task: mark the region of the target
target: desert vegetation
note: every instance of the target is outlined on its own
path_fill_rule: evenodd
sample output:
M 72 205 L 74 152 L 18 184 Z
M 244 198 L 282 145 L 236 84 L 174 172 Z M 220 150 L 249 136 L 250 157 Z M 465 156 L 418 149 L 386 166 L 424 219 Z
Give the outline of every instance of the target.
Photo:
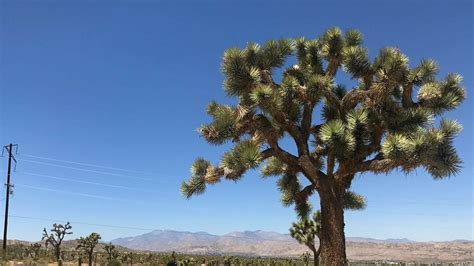
M 100 243 L 101 236 L 97 233 L 92 233 L 87 236 L 72 240 L 64 240 L 64 236 L 73 234 L 71 223 L 64 224 L 54 224 L 52 229 L 54 237 L 44 237 L 42 241 L 34 243 L 15 241 L 10 242 L 5 253 L 1 253 L 1 265 L 50 265 L 54 262 L 58 265 L 107 265 L 111 266 L 130 265 L 174 265 L 178 266 L 197 265 L 275 265 L 292 265 L 296 266 L 313 264 L 320 265 L 318 257 L 319 249 L 316 243 L 321 231 L 320 212 L 316 211 L 311 220 L 300 220 L 294 223 L 290 229 L 290 235 L 306 246 L 313 254 L 304 251 L 300 256 L 284 257 L 267 257 L 235 255 L 188 254 L 172 252 L 158 252 L 134 250 L 108 243 Z M 346 265 L 418 265 L 414 263 L 389 261 L 348 261 Z M 350 207 L 359 209 L 364 206 L 364 202 L 359 201 Z M 464 265 L 469 262 L 450 263 L 446 265 Z M 55 245 L 51 244 L 51 239 L 56 239 Z
M 304 253 L 300 256 L 288 258 L 276 257 L 259 257 L 219 255 L 204 255 L 168 253 L 137 251 L 133 251 L 120 247 L 115 247 L 115 252 L 114 257 L 110 258 L 105 248 L 105 244 L 99 243 L 93 254 L 93 265 L 115 266 L 138 265 L 202 265 L 202 264 L 215 266 L 219 265 L 272 266 L 304 266 L 313 264 L 312 255 L 308 252 Z M 47 248 L 41 243 L 32 244 L 39 247 L 34 256 L 30 251 L 30 244 L 22 243 L 16 243 L 8 246 L 7 254 L 1 257 L 1 265 L 32 265 L 37 266 L 55 265 L 56 260 L 54 252 L 51 248 Z M 66 241 L 61 252 L 61 264 L 65 266 L 80 265 L 87 265 L 86 262 L 87 255 L 75 249 L 73 243 L 76 241 Z M 436 263 L 403 262 L 385 261 L 354 261 L 347 264 L 353 266 L 401 265 L 399 266 L 432 265 L 454 265 L 458 266 L 470 265 L 469 262 Z
M 116 247 L 111 244 L 104 244 L 98 243 L 91 252 L 91 243 L 95 243 L 95 241 L 89 242 L 90 238 L 87 242 L 86 248 L 74 248 L 75 243 L 82 243 L 87 237 L 80 240 L 66 241 L 60 253 L 60 259 L 57 261 L 55 249 L 47 247 L 44 243 L 36 243 L 32 244 L 18 243 L 12 244 L 8 246 L 7 253 L 2 256 L 2 264 L 14 265 L 18 264 L 35 265 L 46 265 L 55 262 L 61 265 L 82 265 L 86 263 L 89 265 L 108 265 L 112 266 L 119 265 L 178 265 L 182 266 L 193 265 L 267 265 L 305 265 L 312 259 L 292 258 L 279 258 L 257 257 L 205 255 L 194 255 L 171 253 L 148 252 L 142 251 L 134 251 L 120 247 Z

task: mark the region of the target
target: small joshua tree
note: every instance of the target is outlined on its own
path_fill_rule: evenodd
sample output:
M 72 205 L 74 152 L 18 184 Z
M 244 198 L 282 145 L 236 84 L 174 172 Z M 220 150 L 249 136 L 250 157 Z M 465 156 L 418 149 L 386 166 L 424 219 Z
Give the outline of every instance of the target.
M 53 247 L 54 253 L 55 258 L 58 263 L 60 263 L 61 255 L 61 245 L 66 235 L 70 235 L 74 232 L 70 231 L 72 227 L 68 221 L 65 225 L 59 224 L 53 224 L 53 228 L 50 230 L 51 232 L 49 235 L 45 227 L 43 230 L 43 235 L 42 240 L 46 241 L 45 242 L 45 246 L 47 247 L 50 245 Z
M 304 252 L 304 253 L 300 255 L 302 256 L 300 256 L 304 264 L 307 266 L 309 265 L 310 258 L 311 256 L 309 252 Z
M 88 266 L 92 266 L 93 262 L 93 258 L 94 250 L 96 246 L 101 238 L 100 234 L 95 233 L 91 233 L 90 235 L 84 238 L 85 237 L 81 237 L 78 241 L 78 245 L 77 245 L 76 249 L 83 251 L 88 257 Z
M 177 254 L 174 250 L 171 255 L 170 259 L 167 263 L 168 266 L 174 266 L 178 265 L 178 261 Z
M 111 243 L 109 243 L 104 246 L 104 250 L 106 251 L 107 255 L 107 262 L 111 262 L 112 260 L 116 259 L 117 255 L 118 255 L 116 249 L 115 251 L 115 246 Z
M 319 239 L 321 227 L 321 214 L 319 210 L 314 213 L 312 219 L 305 218 L 301 219 L 297 222 L 292 224 L 292 226 L 289 231 L 291 236 L 296 239 L 299 243 L 305 245 L 312 251 L 313 255 L 314 265 L 319 265 L 319 261 L 320 245 L 316 249 L 316 242 L 315 240 L 317 236 L 319 243 Z
M 39 258 L 39 253 L 41 248 L 41 244 L 39 243 L 32 243 L 27 249 L 28 255 L 34 260 L 32 261 L 37 261 Z
M 124 252 L 122 259 L 125 264 L 127 264 L 128 261 L 130 264 L 130 266 L 133 266 L 135 255 L 133 252 L 126 252 L 125 254 Z
M 289 230 L 292 237 L 296 239 L 299 243 L 307 246 L 313 253 L 313 261 L 315 266 L 319 265 L 319 256 L 321 249 L 320 241 L 321 229 L 321 213 L 318 209 L 313 215 L 312 219 L 309 219 L 306 217 L 301 218 L 297 223 L 293 223 L 291 228 Z M 344 197 L 344 209 L 356 210 L 360 210 L 365 208 L 366 204 L 364 197 L 353 192 L 347 192 Z M 318 248 L 316 248 L 316 238 L 318 238 Z
M 82 261 L 83 255 L 81 252 L 77 251 L 72 253 L 72 258 L 73 260 L 77 260 L 78 266 L 81 266 L 82 265 Z

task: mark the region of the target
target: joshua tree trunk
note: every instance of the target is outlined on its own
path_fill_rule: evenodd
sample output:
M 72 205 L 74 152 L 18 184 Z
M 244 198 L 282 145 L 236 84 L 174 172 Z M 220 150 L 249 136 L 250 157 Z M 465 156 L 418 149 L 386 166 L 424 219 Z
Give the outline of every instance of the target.
M 313 265 L 315 266 L 319 266 L 319 260 L 317 252 L 314 252 L 313 250 Z
M 88 265 L 91 266 L 92 266 L 93 262 L 93 255 L 91 252 L 88 256 L 89 261 Z
M 314 246 L 309 248 L 311 249 L 311 250 L 313 254 L 313 265 L 315 266 L 319 266 L 319 258 L 320 250 L 322 249 L 318 248 L 317 250 Z M 308 266 L 308 263 L 307 264 Z
M 59 261 L 61 258 L 61 252 L 59 246 L 58 246 L 54 248 L 55 257 L 57 262 L 59 262 Z
M 343 198 L 344 190 L 343 186 L 331 184 L 327 179 L 326 182 L 321 182 L 322 188 L 319 192 L 321 201 L 321 222 L 320 249 L 321 251 L 320 256 L 322 265 L 327 266 L 337 266 L 346 265 L 347 261 L 346 259 L 345 246 L 344 223 Z

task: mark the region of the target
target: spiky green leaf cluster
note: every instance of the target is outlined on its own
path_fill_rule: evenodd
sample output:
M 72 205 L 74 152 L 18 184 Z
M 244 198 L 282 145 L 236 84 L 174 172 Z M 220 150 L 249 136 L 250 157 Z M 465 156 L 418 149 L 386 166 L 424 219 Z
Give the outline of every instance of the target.
M 337 60 L 340 59 L 341 53 L 344 47 L 344 40 L 343 35 L 341 29 L 337 28 L 338 27 L 334 27 L 329 29 L 323 34 L 323 35 L 321 39 L 322 46 L 321 47 L 321 52 L 324 58 L 329 61 L 333 60 Z
M 414 85 L 419 86 L 420 86 L 428 82 L 430 82 L 434 81 L 436 76 L 438 72 L 438 67 L 437 63 L 433 60 L 429 59 L 423 59 L 420 64 L 420 65 L 415 68 L 411 70 L 410 76 L 410 80 L 412 81 Z
M 301 218 L 302 217 L 307 217 L 310 212 L 311 212 L 312 208 L 312 206 L 308 198 L 307 200 L 299 202 L 295 202 L 295 206 L 294 206 L 297 216 Z
M 424 109 L 402 109 L 402 108 L 387 104 L 383 110 L 383 114 L 385 122 L 386 127 L 388 132 L 399 133 L 410 133 L 416 131 L 420 128 L 424 128 L 431 124 L 433 120 L 432 114 L 428 111 Z
M 304 80 L 304 72 L 310 72 L 316 74 L 323 74 L 323 63 L 322 59 L 321 48 L 322 44 L 320 40 L 305 40 L 304 38 L 300 38 L 295 41 L 296 53 L 298 63 L 298 67 L 303 71 L 295 71 L 298 69 L 294 69 L 293 76 L 299 77 L 298 81 L 303 82 Z
M 411 155 L 413 146 L 410 141 L 405 135 L 401 134 L 390 134 L 386 139 L 382 145 L 382 151 L 385 158 L 397 160 L 400 159 L 407 159 Z
M 356 148 L 361 147 L 369 143 L 370 133 L 368 112 L 364 108 L 357 109 L 351 110 L 346 116 L 347 131 L 353 136 L 355 142 Z
M 344 70 L 351 74 L 353 78 L 359 78 L 363 77 L 368 74 L 372 71 L 372 67 L 369 61 L 368 56 L 368 50 L 365 48 L 357 46 L 351 46 L 344 49 L 343 54 L 343 64 Z
M 444 80 L 439 82 L 433 81 L 425 83 L 421 86 L 419 90 L 417 95 L 421 105 L 431 111 L 435 114 L 439 114 L 445 111 L 451 110 L 457 107 L 466 97 L 464 88 L 460 85 L 462 81 L 462 77 L 460 75 L 451 73 Z
M 291 40 L 284 39 L 280 40 L 272 40 L 261 46 L 251 43 L 244 49 L 234 48 L 228 49 L 224 54 L 221 68 L 226 78 L 224 82 L 224 87 L 227 94 L 231 96 L 237 96 L 251 91 L 253 85 L 257 84 L 262 79 L 264 79 L 265 71 L 271 71 L 271 69 L 282 66 L 286 58 L 291 54 L 293 49 Z
M 278 176 L 283 175 L 286 171 L 286 165 L 281 161 L 275 157 L 270 157 L 266 162 L 264 166 L 261 169 L 260 174 L 264 177 L 274 176 Z
M 327 146 L 331 151 L 334 154 L 338 157 L 345 157 L 350 155 L 355 148 L 356 142 L 354 137 L 348 129 L 342 120 L 336 119 L 328 122 L 323 125 L 320 131 L 319 136 L 323 144 L 327 145 Z
M 297 176 L 293 174 L 288 173 L 284 173 L 280 178 L 277 183 L 277 185 L 281 193 L 281 201 L 284 206 L 289 206 L 294 203 L 295 199 L 295 195 L 301 190 L 301 186 L 300 184 Z
M 346 191 L 343 197 L 343 207 L 344 209 L 355 210 L 360 210 L 365 208 L 366 206 L 366 202 L 365 198 L 361 195 L 351 191 Z
M 363 36 L 361 32 L 356 30 L 348 30 L 345 34 L 345 45 L 348 47 L 358 46 L 362 45 L 363 41 Z
M 405 83 L 408 78 L 409 72 L 408 57 L 400 52 L 399 48 L 387 47 L 381 49 L 379 53 L 374 62 L 374 68 L 376 72 L 376 76 L 378 81 L 385 83 L 388 87 L 396 85 Z
M 262 159 L 259 146 L 249 140 L 248 140 L 237 143 L 233 149 L 223 155 L 220 165 L 220 167 L 224 168 L 224 171 L 228 173 L 241 173 L 248 169 L 256 168 L 260 164 Z M 234 180 L 240 178 L 240 174 L 235 175 L 226 175 L 226 178 Z
M 306 81 L 306 85 L 303 89 L 303 94 L 304 98 L 302 99 L 312 102 L 318 102 L 327 92 L 328 91 L 332 90 L 334 85 L 333 83 L 333 79 L 330 77 L 324 75 L 320 75 L 316 74 L 308 77 Z
M 187 182 L 185 181 L 182 182 L 181 189 L 182 194 L 189 198 L 193 195 L 200 194 L 204 193 L 206 186 L 206 182 L 205 178 L 207 171 L 207 169 L 211 166 L 210 162 L 202 158 L 198 158 L 193 164 L 191 168 L 191 177 Z
M 461 125 L 452 120 L 442 120 L 438 129 L 433 128 L 425 130 L 421 129 L 409 135 L 403 134 L 390 134 L 385 140 L 382 145 L 382 152 L 385 158 L 392 159 L 396 161 L 400 161 L 400 165 L 404 170 L 409 171 L 419 166 L 424 166 L 433 177 L 438 178 L 455 175 L 460 169 L 461 161 L 454 147 L 453 142 L 454 137 L 459 134 L 462 129 Z
M 215 144 L 219 145 L 224 143 L 229 140 L 235 137 L 236 130 L 235 126 L 238 120 L 239 116 L 238 110 L 236 108 L 226 105 L 221 105 L 215 102 L 211 102 L 207 108 L 207 113 L 212 116 L 213 122 L 209 124 L 202 126 L 199 130 L 200 134 L 205 138 L 208 143 Z
M 274 89 L 268 85 L 261 85 L 254 88 L 255 89 L 248 95 L 254 104 L 260 107 L 262 111 L 266 113 L 270 113 L 275 110 L 276 111 L 282 111 L 283 105 L 282 98 L 278 96 L 278 91 Z

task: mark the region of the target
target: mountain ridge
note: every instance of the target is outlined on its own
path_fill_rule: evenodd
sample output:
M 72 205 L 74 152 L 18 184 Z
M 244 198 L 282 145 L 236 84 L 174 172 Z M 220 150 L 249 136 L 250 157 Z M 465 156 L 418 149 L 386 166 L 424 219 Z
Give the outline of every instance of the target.
M 116 238 L 110 241 L 115 241 L 121 239 L 127 239 L 149 234 L 165 232 L 172 233 L 183 233 L 221 237 L 229 236 L 230 237 L 239 237 L 243 234 L 257 234 L 261 233 L 268 234 L 272 234 L 282 236 L 286 236 L 290 237 L 289 233 L 281 233 L 273 231 L 259 230 L 255 230 L 233 231 L 228 233 L 220 234 L 216 234 L 210 233 L 203 231 L 183 231 L 171 229 L 156 229 L 144 234 L 133 236 L 122 237 Z M 407 238 L 387 238 L 383 239 L 368 237 L 364 237 L 355 236 L 351 237 L 346 237 L 346 241 L 351 242 L 379 242 L 402 243 L 423 243 L 460 242 L 474 242 L 474 240 L 464 239 L 442 240 L 438 240 L 420 241 L 414 240 Z
M 251 231 L 235 231 L 219 235 L 202 232 L 195 232 L 171 230 L 154 230 L 150 232 L 136 236 L 113 239 L 112 243 L 131 249 L 164 252 L 175 251 L 179 253 L 196 254 L 231 255 L 258 256 L 280 257 L 297 256 L 308 251 L 307 247 L 300 244 L 289 235 L 276 232 L 259 230 Z M 456 258 L 474 259 L 472 253 L 474 246 L 474 241 L 466 240 L 440 241 L 421 242 L 405 238 L 398 238 L 380 239 L 361 237 L 347 237 L 347 252 L 350 259 L 358 260 L 384 259 L 388 257 L 395 259 L 406 260 L 419 258 L 423 260 L 432 259 L 441 261 Z

